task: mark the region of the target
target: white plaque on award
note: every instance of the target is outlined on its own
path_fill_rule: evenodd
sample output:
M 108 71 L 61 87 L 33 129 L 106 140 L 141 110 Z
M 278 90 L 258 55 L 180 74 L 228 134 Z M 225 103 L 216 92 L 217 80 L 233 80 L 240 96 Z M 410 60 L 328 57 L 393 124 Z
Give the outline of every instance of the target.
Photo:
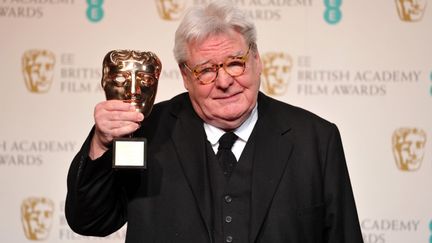
M 113 168 L 141 168 L 146 169 L 146 150 L 147 140 L 144 138 L 120 138 L 114 140 L 113 145 Z

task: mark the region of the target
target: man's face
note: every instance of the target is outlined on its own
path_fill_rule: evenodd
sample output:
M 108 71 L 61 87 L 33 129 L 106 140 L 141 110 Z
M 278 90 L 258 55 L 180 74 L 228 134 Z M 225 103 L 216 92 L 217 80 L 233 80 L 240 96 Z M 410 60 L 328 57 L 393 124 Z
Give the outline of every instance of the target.
M 217 72 L 217 77 L 214 82 L 207 84 L 202 84 L 187 68 L 182 68 L 182 74 L 185 88 L 188 90 L 194 109 L 197 113 L 205 122 L 225 130 L 229 130 L 237 128 L 245 121 L 256 104 L 257 96 L 260 83 L 261 61 L 258 53 L 250 51 L 246 60 L 244 73 L 240 76 L 232 77 L 226 72 L 224 68 L 219 68 Z M 240 34 L 234 31 L 210 37 L 199 43 L 189 43 L 187 65 L 192 68 L 212 64 L 219 64 L 224 63 L 230 57 L 244 56 L 247 53 L 248 45 Z
M 102 80 L 102 85 L 104 88 L 105 93 L 108 100 L 112 99 L 123 100 L 135 106 L 138 111 L 142 112 L 145 116 L 149 115 L 152 106 L 156 95 L 158 79 L 160 71 L 160 65 L 152 62 L 148 62 L 139 58 L 135 58 L 132 56 L 128 56 L 122 60 L 117 60 L 116 62 L 106 63 L 104 61 L 104 68 Z

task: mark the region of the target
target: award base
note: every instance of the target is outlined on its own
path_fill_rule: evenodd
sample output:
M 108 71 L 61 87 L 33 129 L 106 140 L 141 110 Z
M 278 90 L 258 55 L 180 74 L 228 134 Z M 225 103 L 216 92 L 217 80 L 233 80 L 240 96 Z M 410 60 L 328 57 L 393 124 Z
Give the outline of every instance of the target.
M 146 138 L 118 138 L 113 140 L 113 163 L 112 167 L 117 169 L 121 168 L 130 169 L 145 169 L 147 165 L 146 164 L 146 156 L 147 142 Z

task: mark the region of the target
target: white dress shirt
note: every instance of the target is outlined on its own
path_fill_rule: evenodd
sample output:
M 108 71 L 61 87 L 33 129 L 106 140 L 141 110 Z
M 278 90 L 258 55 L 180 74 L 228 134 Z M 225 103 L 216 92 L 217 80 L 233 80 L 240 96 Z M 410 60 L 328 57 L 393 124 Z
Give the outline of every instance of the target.
M 231 149 L 237 160 L 238 161 L 245 146 L 248 140 L 257 121 L 258 117 L 257 108 L 257 104 L 253 109 L 249 117 L 244 121 L 242 125 L 233 131 L 238 137 L 238 138 L 233 145 L 232 149 Z M 221 129 L 211 125 L 207 123 L 204 123 L 204 127 L 207 137 L 207 139 L 210 143 L 216 155 L 218 150 L 219 142 L 220 137 L 226 132 Z

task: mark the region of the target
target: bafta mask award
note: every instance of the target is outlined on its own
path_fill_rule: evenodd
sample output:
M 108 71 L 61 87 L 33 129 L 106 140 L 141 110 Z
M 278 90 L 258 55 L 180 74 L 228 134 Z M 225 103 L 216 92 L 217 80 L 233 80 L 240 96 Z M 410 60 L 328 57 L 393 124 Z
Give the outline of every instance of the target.
M 154 53 L 132 50 L 114 50 L 107 53 L 103 61 L 103 68 L 101 84 L 105 92 L 107 100 L 117 99 L 129 103 L 135 107 L 136 111 L 143 113 L 145 118 L 148 117 L 152 109 L 156 95 L 158 82 L 162 67 L 160 60 Z M 134 137 L 132 133 L 129 137 L 113 139 L 113 168 L 146 168 L 146 138 L 140 137 Z

